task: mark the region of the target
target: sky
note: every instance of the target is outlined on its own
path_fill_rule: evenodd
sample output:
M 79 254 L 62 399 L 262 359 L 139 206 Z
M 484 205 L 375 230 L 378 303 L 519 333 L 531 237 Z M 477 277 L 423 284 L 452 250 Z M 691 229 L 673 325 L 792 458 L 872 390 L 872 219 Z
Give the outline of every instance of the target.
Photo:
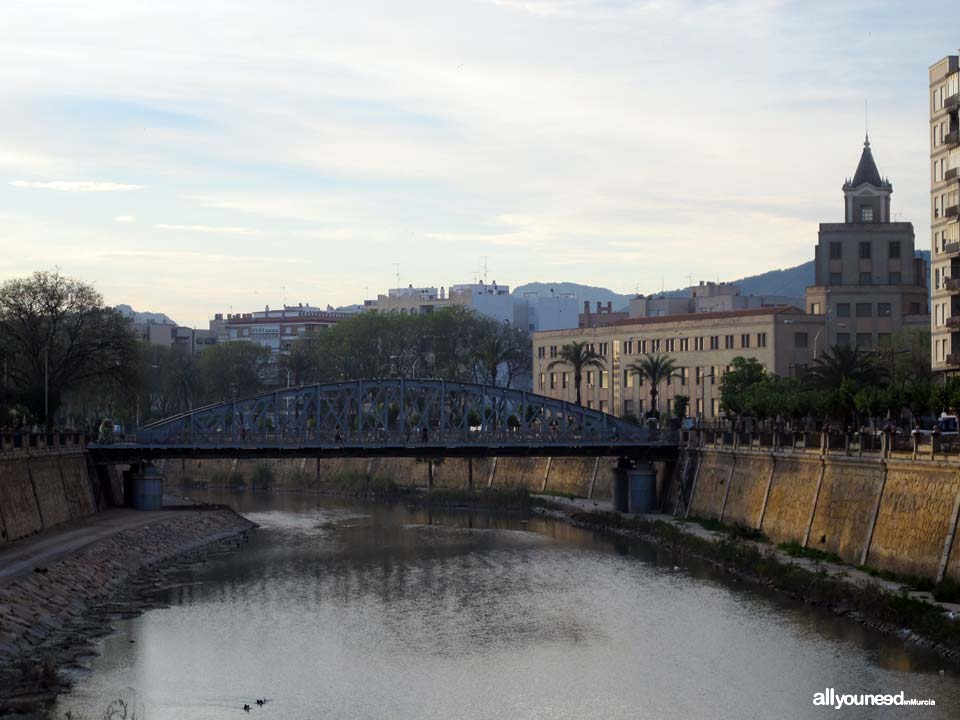
M 867 101 L 870 139 L 880 171 L 894 183 L 893 212 L 916 227 L 918 249 L 929 246 L 928 67 L 960 44 L 943 2 L 526 0 L 191 0 L 4 0 L 0 44 L 0 280 L 54 268 L 94 284 L 108 303 L 166 313 L 182 324 L 204 327 L 215 312 L 248 311 L 289 303 L 350 305 L 397 285 L 414 285 L 447 286 L 483 277 L 502 284 L 571 281 L 632 293 L 679 287 L 701 280 L 732 279 L 812 260 L 818 223 L 843 221 L 842 183 L 855 169 L 862 147 Z

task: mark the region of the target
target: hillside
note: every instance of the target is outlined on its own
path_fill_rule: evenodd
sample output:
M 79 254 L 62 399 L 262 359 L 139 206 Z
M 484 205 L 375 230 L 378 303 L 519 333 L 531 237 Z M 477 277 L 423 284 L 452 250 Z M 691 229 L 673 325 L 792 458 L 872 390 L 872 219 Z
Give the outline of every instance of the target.
M 132 318 L 135 323 L 177 324 L 171 318 L 163 313 L 147 312 L 139 312 L 134 310 L 131 306 L 124 304 L 120 304 L 113 308 L 125 317 Z

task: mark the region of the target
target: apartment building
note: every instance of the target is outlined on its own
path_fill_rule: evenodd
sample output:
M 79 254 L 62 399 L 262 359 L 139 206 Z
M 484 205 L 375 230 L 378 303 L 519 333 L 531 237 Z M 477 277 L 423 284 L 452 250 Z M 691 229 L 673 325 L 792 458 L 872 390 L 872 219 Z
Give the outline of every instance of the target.
M 132 325 L 142 341 L 154 345 L 166 347 L 178 346 L 184 348 L 190 352 L 199 352 L 217 343 L 218 339 L 216 332 L 205 329 L 197 329 L 164 322 L 146 321 L 136 323 Z
M 930 100 L 930 140 L 932 307 L 931 319 L 932 361 L 934 370 L 954 374 L 960 371 L 960 223 L 957 218 L 960 204 L 960 121 L 957 114 L 960 109 L 960 56 L 952 55 L 942 59 L 930 67 L 929 76 Z
M 534 393 L 575 402 L 575 384 L 571 368 L 563 366 L 550 367 L 563 346 L 574 341 L 585 341 L 604 358 L 604 368 L 584 371 L 581 402 L 586 406 L 617 415 L 632 414 L 639 417 L 651 407 L 650 386 L 627 369 L 647 353 L 669 355 L 678 365 L 677 376 L 660 387 L 659 405 L 661 412 L 672 412 L 675 397 L 682 394 L 689 398 L 688 414 L 710 420 L 719 417 L 720 382 L 735 357 L 755 358 L 768 370 L 784 376 L 795 376 L 810 364 L 817 351 L 816 338 L 824 327 L 825 316 L 810 315 L 795 307 L 775 306 L 737 310 L 611 320 L 608 324 L 574 329 L 535 333 L 533 367 Z
M 242 341 L 251 341 L 268 348 L 275 353 L 288 351 L 293 343 L 322 331 L 342 320 L 352 317 L 354 313 L 341 311 L 325 310 L 308 305 L 299 304 L 295 306 L 286 306 L 281 309 L 272 309 L 267 305 L 263 311 L 229 314 L 218 313 L 210 323 L 211 330 L 219 335 L 221 342 Z
M 806 290 L 806 309 L 813 315 L 826 314 L 825 341 L 821 346 L 846 345 L 868 350 L 882 347 L 896 331 L 904 327 L 929 327 L 928 286 L 925 260 L 915 257 L 915 238 L 912 222 L 892 222 L 891 210 L 892 183 L 880 175 L 867 137 L 854 175 L 844 183 L 844 223 L 821 223 L 815 254 L 815 284 Z

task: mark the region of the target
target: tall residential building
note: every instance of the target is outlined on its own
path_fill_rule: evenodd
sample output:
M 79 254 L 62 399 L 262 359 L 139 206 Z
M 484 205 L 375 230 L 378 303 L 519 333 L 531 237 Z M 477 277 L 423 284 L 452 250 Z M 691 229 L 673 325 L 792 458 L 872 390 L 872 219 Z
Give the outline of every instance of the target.
M 929 73 L 930 105 L 932 271 L 933 275 L 931 327 L 932 339 L 932 363 L 935 370 L 953 373 L 960 371 L 960 224 L 958 220 L 958 206 L 960 199 L 960 124 L 957 117 L 960 106 L 960 62 L 957 55 L 948 56 L 931 66 Z
M 894 332 L 906 326 L 925 328 L 929 326 L 926 266 L 923 259 L 915 257 L 914 227 L 908 222 L 893 222 L 891 218 L 892 184 L 880 175 L 867 137 L 854 175 L 844 183 L 844 223 L 821 223 L 815 254 L 815 284 L 806 290 L 807 312 L 824 316 L 824 326 L 817 334 L 822 339 L 813 341 L 818 353 L 832 345 L 847 345 L 869 350 L 884 346 Z
M 218 333 L 221 342 L 244 341 L 254 342 L 268 348 L 275 353 L 288 351 L 293 343 L 301 339 L 308 338 L 342 320 L 352 317 L 354 313 L 321 309 L 307 305 L 300 304 L 295 306 L 286 306 L 281 309 L 271 309 L 268 305 L 264 310 L 250 313 L 218 314 L 210 322 L 210 331 Z

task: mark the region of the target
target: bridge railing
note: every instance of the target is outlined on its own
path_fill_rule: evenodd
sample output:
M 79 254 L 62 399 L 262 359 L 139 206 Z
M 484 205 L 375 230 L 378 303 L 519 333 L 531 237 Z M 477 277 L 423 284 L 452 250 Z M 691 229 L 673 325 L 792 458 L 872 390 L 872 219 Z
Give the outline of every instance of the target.
M 85 448 L 85 438 L 82 432 L 71 431 L 33 432 L 0 431 L 0 455 L 30 455 L 61 452 L 65 450 L 81 449 Z

